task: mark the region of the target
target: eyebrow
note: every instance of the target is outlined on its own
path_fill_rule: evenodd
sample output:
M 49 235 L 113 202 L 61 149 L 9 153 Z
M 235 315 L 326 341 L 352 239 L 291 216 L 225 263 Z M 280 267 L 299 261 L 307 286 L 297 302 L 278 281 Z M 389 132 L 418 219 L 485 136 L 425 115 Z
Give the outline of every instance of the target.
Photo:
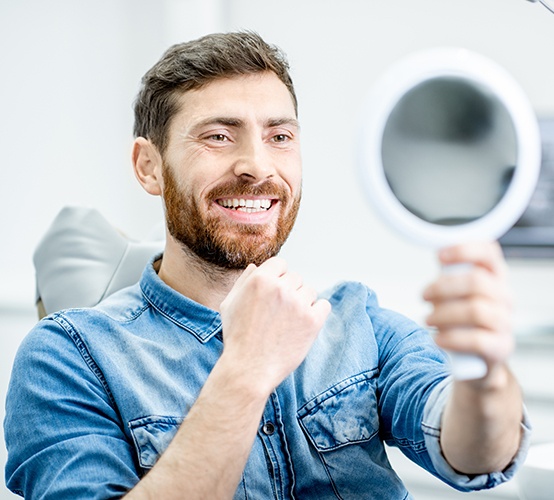
M 294 127 L 298 129 L 300 128 L 300 125 L 298 120 L 293 118 L 284 117 L 282 118 L 271 119 L 266 122 L 266 126 L 271 127 L 277 127 L 285 125 L 289 125 Z
M 218 117 L 210 117 L 197 123 L 193 128 L 196 130 L 207 126 L 216 125 L 221 125 L 236 128 L 240 128 L 245 126 L 245 121 L 239 118 L 227 117 L 222 116 Z M 271 128 L 286 125 L 292 126 L 300 130 L 300 125 L 297 119 L 286 117 L 280 118 L 269 118 L 264 124 L 265 127 Z

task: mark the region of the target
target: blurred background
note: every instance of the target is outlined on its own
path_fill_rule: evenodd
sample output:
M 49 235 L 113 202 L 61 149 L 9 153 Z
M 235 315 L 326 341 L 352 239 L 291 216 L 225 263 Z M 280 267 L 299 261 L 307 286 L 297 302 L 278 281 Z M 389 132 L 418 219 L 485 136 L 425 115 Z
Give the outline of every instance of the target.
M 343 279 L 361 280 L 376 290 L 382 304 L 421 321 L 427 311 L 420 297 L 422 288 L 435 277 L 438 267 L 432 251 L 401 239 L 378 218 L 360 190 L 356 161 L 357 133 L 361 119 L 359 106 L 374 81 L 397 59 L 419 49 L 441 46 L 459 46 L 479 52 L 504 66 L 522 86 L 543 124 L 545 148 L 552 152 L 554 107 L 554 16 L 539 5 L 522 0 L 284 0 L 277 2 L 242 0 L 0 0 L 0 157 L 2 164 L 0 206 L 0 394 L 0 419 L 4 416 L 3 404 L 13 359 L 19 343 L 36 321 L 33 250 L 62 206 L 77 205 L 96 208 L 121 231 L 136 239 L 147 239 L 163 218 L 159 200 L 144 193 L 133 177 L 130 159 L 132 139 L 132 105 L 141 77 L 169 45 L 216 31 L 253 29 L 288 53 L 300 105 L 304 163 L 304 200 L 297 225 L 282 254 L 292 268 L 303 274 L 305 281 L 323 289 Z M 517 352 L 512 364 L 522 382 L 535 427 L 535 443 L 554 441 L 554 390 L 549 382 L 554 375 L 554 257 L 543 241 L 521 250 L 517 236 L 507 252 L 516 299 Z M 409 464 L 391 450 L 391 457 L 416 499 L 461 498 Z M 491 492 L 474 494 L 472 498 L 518 498 L 517 481 Z M 544 199 L 554 199 L 554 181 L 547 175 L 540 189 Z M 0 464 L 5 465 L 6 451 L 0 439 Z M 0 500 L 14 497 L 2 485 Z

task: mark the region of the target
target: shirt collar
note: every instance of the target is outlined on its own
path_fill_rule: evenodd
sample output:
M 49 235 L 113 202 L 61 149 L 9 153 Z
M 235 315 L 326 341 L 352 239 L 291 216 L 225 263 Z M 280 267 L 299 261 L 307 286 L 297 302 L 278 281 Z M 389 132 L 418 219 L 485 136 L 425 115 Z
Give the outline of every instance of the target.
M 140 282 L 140 287 L 145 298 L 156 310 L 173 322 L 198 338 L 199 342 L 206 343 L 221 330 L 221 318 L 219 313 L 192 300 L 176 291 L 160 279 L 154 268 L 154 263 L 163 256 L 159 254 L 151 258 L 143 272 Z

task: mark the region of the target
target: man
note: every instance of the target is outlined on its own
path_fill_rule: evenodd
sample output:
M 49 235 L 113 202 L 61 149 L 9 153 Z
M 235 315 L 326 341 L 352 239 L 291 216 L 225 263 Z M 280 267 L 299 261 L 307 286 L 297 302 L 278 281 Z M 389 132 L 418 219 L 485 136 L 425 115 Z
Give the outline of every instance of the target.
M 139 284 L 117 293 L 94 308 L 59 312 L 40 322 L 23 343 L 16 359 L 7 403 L 6 436 L 9 456 L 6 472 L 9 488 L 30 498 L 240 498 L 349 498 L 402 499 L 411 497 L 387 461 L 383 441 L 399 447 L 410 458 L 457 489 L 469 490 L 492 487 L 512 476 L 526 451 L 528 429 L 524 422 L 521 393 L 505 363 L 513 347 L 503 258 L 495 244 L 468 245 L 445 250 L 440 256 L 443 263 L 472 262 L 475 269 L 467 276 L 442 276 L 425 291 L 425 298 L 435 306 L 428 323 L 440 330 L 436 341 L 444 348 L 477 354 L 487 360 L 488 374 L 480 380 L 451 382 L 444 356 L 424 329 L 395 313 L 380 308 L 372 291 L 357 283 L 342 283 L 320 297 L 277 254 L 293 226 L 301 195 L 301 162 L 296 98 L 284 56 L 254 33 L 217 34 L 171 48 L 145 76 L 135 107 L 135 140 L 132 157 L 137 178 L 147 192 L 162 197 L 166 214 L 167 240 L 165 251 L 147 266 Z

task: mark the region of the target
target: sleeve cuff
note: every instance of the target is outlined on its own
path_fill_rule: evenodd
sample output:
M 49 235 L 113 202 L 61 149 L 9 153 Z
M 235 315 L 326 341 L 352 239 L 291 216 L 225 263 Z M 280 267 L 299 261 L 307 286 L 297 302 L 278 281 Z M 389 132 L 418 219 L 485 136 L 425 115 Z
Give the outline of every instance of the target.
M 503 471 L 477 475 L 471 475 L 460 474 L 451 467 L 443 456 L 440 444 L 441 419 L 444 408 L 451 389 L 452 377 L 448 377 L 439 383 L 433 390 L 425 406 L 422 425 L 427 450 L 438 476 L 453 487 L 462 491 L 471 491 L 492 488 L 511 479 L 525 460 L 530 445 L 531 427 L 527 410 L 523 407 L 523 419 L 521 423 L 522 435 L 519 449 L 512 461 Z

